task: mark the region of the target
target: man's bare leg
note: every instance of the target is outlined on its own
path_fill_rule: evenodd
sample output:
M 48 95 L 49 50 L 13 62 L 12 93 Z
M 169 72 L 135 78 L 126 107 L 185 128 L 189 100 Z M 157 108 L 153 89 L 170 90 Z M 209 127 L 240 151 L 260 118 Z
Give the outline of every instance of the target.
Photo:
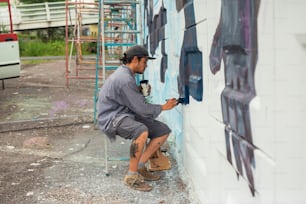
M 139 174 L 141 174 L 145 180 L 152 181 L 156 181 L 160 179 L 160 175 L 156 175 L 148 171 L 145 165 L 146 163 L 149 159 L 160 147 L 167 139 L 168 138 L 168 134 L 163 136 L 150 140 L 149 144 L 146 147 L 143 153 L 140 158 L 139 162 L 138 163 L 138 170 Z
M 141 134 L 137 139 L 133 140 L 133 141 L 130 148 L 130 162 L 129 171 L 125 177 L 124 179 L 124 183 L 130 187 L 136 190 L 143 191 L 151 191 L 153 187 L 145 183 L 144 178 L 139 175 L 138 170 L 138 163 L 146 143 L 147 142 L 148 132 L 146 131 Z
M 146 131 L 144 132 L 132 142 L 130 149 L 130 157 L 129 168 L 129 172 L 137 172 L 138 168 L 138 163 L 143 152 L 144 147 L 147 141 L 148 136 L 148 132 Z
M 150 141 L 147 146 L 145 150 L 141 156 L 139 162 L 142 163 L 146 163 L 153 154 L 162 146 L 167 139 L 169 135 L 170 134 L 167 134 L 160 137 L 150 140 Z

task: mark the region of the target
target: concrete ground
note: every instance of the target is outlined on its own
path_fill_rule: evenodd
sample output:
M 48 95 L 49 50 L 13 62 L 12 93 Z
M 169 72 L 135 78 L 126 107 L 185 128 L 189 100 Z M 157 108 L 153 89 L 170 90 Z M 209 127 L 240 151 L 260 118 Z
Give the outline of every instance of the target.
M 128 204 L 132 203 L 161 204 L 185 204 L 192 203 L 190 189 L 179 176 L 179 169 L 169 150 L 169 157 L 172 163 L 172 168 L 167 171 L 158 172 L 163 178 L 159 181 L 149 183 L 155 188 L 150 192 L 141 192 L 133 190 L 123 184 L 123 179 L 128 167 L 129 141 L 119 139 L 113 144 L 108 144 L 108 155 L 113 159 L 107 163 L 110 176 L 106 174 L 104 145 L 105 141 L 109 143 L 101 131 L 95 128 L 93 121 L 93 108 L 94 80 L 70 80 L 69 88 L 66 87 L 65 70 L 65 60 L 56 60 L 34 65 L 23 65 L 20 78 L 5 80 L 5 89 L 0 91 L 0 204 L 65 204 L 69 203 L 96 204 Z

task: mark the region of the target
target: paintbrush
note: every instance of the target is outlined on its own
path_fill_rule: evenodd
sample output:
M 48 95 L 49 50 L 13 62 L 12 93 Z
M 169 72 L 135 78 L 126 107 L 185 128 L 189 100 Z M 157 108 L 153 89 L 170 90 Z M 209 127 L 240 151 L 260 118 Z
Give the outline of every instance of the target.
M 177 98 L 176 100 L 178 105 L 179 104 L 181 103 L 182 104 L 186 104 L 186 102 L 185 98 Z M 166 99 L 167 102 L 169 99 Z

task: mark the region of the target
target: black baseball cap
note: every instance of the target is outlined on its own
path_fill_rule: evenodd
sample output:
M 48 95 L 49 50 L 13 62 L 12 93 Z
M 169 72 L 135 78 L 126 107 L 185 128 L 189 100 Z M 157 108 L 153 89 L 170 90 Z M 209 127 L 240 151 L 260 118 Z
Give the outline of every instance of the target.
M 134 56 L 141 57 L 146 57 L 151 60 L 157 58 L 151 57 L 150 57 L 146 48 L 142 46 L 138 45 L 131 47 L 130 48 L 126 50 L 124 54 L 126 58 L 133 58 Z

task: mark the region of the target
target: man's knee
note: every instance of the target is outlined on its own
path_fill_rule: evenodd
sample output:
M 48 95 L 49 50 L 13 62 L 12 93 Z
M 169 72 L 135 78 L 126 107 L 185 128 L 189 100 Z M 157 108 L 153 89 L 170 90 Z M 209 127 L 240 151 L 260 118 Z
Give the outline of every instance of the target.
M 169 136 L 170 134 L 164 134 L 164 135 L 154 138 L 151 139 L 155 139 L 166 140 Z
M 141 133 L 133 142 L 140 143 L 141 144 L 145 144 L 147 141 L 148 135 L 148 131 L 145 131 Z
M 146 131 L 142 133 L 134 140 L 133 139 L 130 149 L 130 156 L 132 157 L 136 157 L 136 153 L 139 151 L 142 151 L 142 148 L 140 147 L 144 147 L 145 143 L 146 144 L 148 136 L 148 132 Z

